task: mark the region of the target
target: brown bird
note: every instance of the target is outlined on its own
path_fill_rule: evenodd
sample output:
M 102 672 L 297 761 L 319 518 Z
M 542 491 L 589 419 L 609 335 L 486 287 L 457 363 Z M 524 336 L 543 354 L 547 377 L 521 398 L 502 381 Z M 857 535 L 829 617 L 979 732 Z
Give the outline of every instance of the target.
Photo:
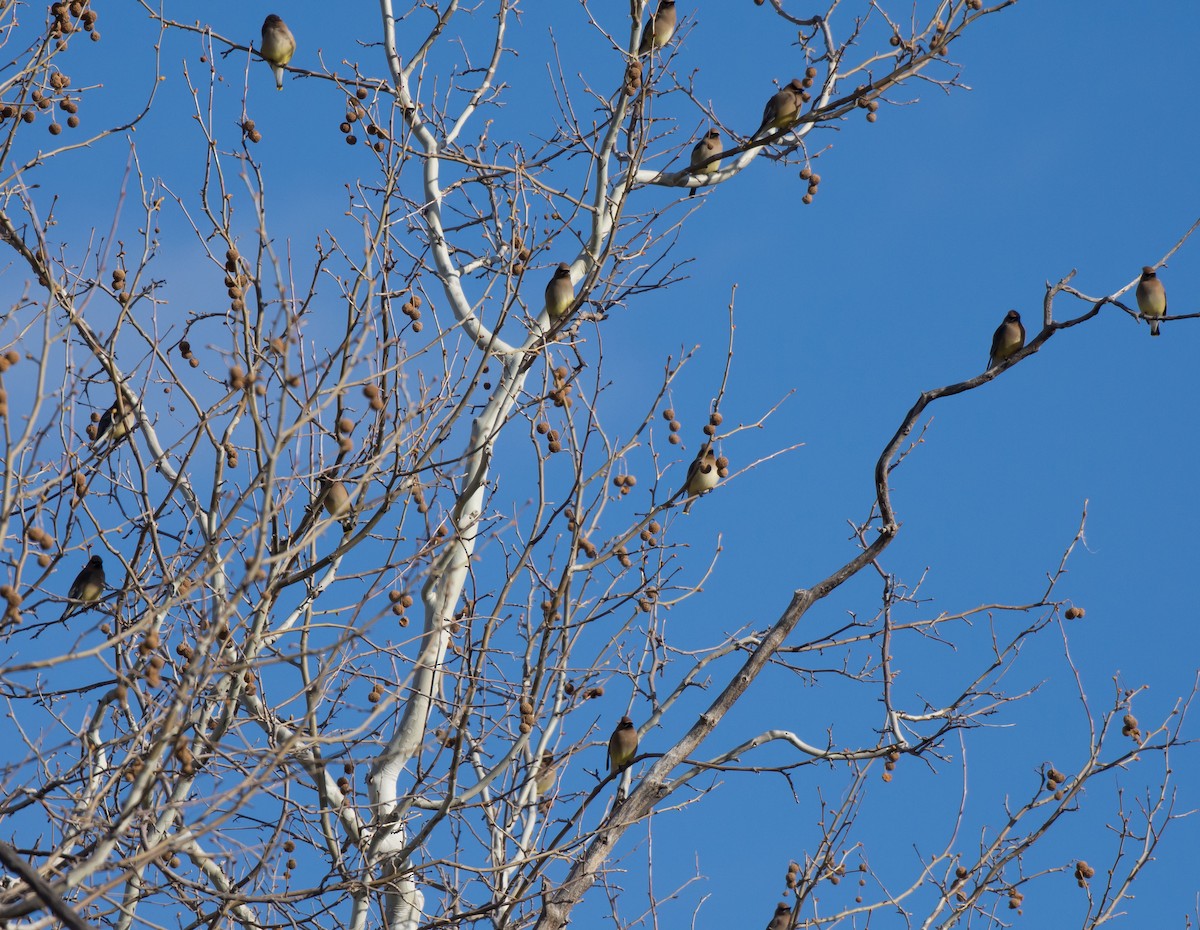
M 1141 314 L 1149 321 L 1151 336 L 1159 336 L 1160 319 L 1167 314 L 1167 300 L 1164 287 L 1152 266 L 1144 266 L 1136 291 L 1136 299 Z
M 988 365 L 988 371 L 1015 354 L 1024 346 L 1026 334 L 1019 315 L 1015 310 L 1010 310 L 1006 315 L 1003 322 L 994 333 Z
M 684 508 L 684 513 L 690 512 L 691 506 L 698 497 L 712 490 L 719 481 L 719 471 L 715 454 L 711 448 L 704 448 L 697 456 L 689 466 L 683 490 L 684 495 L 688 498 Z
M 65 619 L 76 606 L 81 610 L 85 610 L 99 601 L 103 593 L 106 581 L 102 558 L 94 554 L 75 578 L 67 594 L 69 604 L 60 619 Z
M 798 118 L 804 90 L 802 82 L 794 78 L 768 101 L 764 109 L 762 123 L 753 136 L 757 136 L 768 130 L 779 129 L 790 125 Z
M 570 275 L 570 266 L 566 263 L 559 263 L 545 291 L 545 303 L 551 322 L 556 322 L 566 314 L 574 301 L 574 290 Z
M 126 437 L 132 430 L 137 422 L 131 403 L 121 395 L 103 414 L 97 424 L 92 446 L 96 447 L 110 440 L 114 445 Z
M 541 761 L 535 783 L 536 794 L 539 798 L 550 792 L 554 785 L 556 774 L 556 765 L 554 761 L 553 753 L 549 750 L 543 750 Z
M 282 90 L 283 86 L 284 68 L 290 61 L 296 49 L 296 42 L 290 30 L 277 14 L 269 14 L 263 22 L 261 36 L 260 54 L 271 65 L 276 80 L 277 90 Z
M 638 50 L 638 56 L 645 55 L 653 50 L 662 48 L 669 42 L 676 28 L 677 16 L 676 4 L 675 0 L 659 0 L 656 11 L 651 15 L 643 29 Z
M 611 736 L 609 741 L 607 755 L 609 773 L 618 773 L 624 771 L 636 756 L 638 747 L 638 732 L 629 716 L 623 716 Z
M 318 496 L 325 511 L 330 517 L 341 520 L 343 527 L 348 530 L 354 524 L 349 494 L 344 483 L 334 477 L 334 473 L 331 471 L 318 474 Z
M 723 151 L 719 131 L 714 128 L 709 131 L 694 147 L 691 154 L 690 165 L 693 174 L 698 173 L 709 173 L 717 171 L 720 166 L 720 159 L 709 160 Z M 697 188 L 693 187 L 688 196 L 695 196 Z
M 781 903 L 777 905 L 774 916 L 768 925 L 766 930 L 786 930 L 790 927 L 791 907 L 785 903 Z

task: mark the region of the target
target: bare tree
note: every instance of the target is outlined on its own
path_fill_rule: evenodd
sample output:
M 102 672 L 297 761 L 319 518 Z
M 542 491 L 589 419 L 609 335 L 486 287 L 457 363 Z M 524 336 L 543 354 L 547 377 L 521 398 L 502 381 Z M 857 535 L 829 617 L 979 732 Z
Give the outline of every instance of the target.
M 1120 683 L 1098 704 L 1080 692 L 1091 752 L 1069 772 L 1032 758 L 1030 784 L 972 815 L 965 791 L 948 799 L 952 829 L 922 838 L 914 861 L 870 864 L 862 852 L 875 826 L 858 815 L 870 788 L 909 758 L 935 771 L 961 771 L 960 740 L 1006 715 L 1032 688 L 1008 686 L 1029 642 L 1055 639 L 1081 613 L 1055 590 L 1086 524 L 1083 517 L 1048 583 L 1027 602 L 928 614 L 919 593 L 880 562 L 900 530 L 889 479 L 913 448 L 930 405 L 980 388 L 1109 306 L 1138 318 L 1127 281 L 1098 296 L 1055 282 L 1023 348 L 974 378 L 924 392 L 882 446 L 866 516 L 852 524 L 856 552 L 827 577 L 804 583 L 774 620 L 697 644 L 667 630 L 666 612 L 700 592 L 711 563 L 673 537 L 677 516 L 734 473 L 739 434 L 770 420 L 724 416 L 725 381 L 708 400 L 679 396 L 674 383 L 689 357 L 662 353 L 661 389 L 638 410 L 610 399 L 616 363 L 600 349 L 609 314 L 676 280 L 690 215 L 647 195 L 657 188 L 718 188 L 750 169 L 797 166 L 810 204 L 821 186 L 811 131 L 907 98 L 914 81 L 956 91 L 955 41 L 1013 3 L 946 0 L 922 16 L 872 0 L 803 16 L 772 0 L 760 28 L 798 31 L 794 81 L 763 94 L 761 127 L 727 125 L 703 100 L 678 60 L 690 22 L 682 9 L 673 36 L 647 23 L 674 5 L 573 9 L 603 49 L 581 77 L 559 66 L 525 138 L 493 139 L 490 120 L 504 107 L 515 2 L 382 4 L 379 31 L 363 63 L 289 64 L 286 93 L 345 104 L 342 134 L 359 156 L 344 171 L 346 204 L 302 236 L 277 229 L 278 196 L 250 105 L 273 81 L 252 45 L 146 4 L 113 11 L 57 0 L 44 23 L 16 4 L 3 4 L 3 239 L 24 281 L 3 322 L 3 384 L 4 696 L 9 708 L 0 917 L 13 925 L 216 926 L 563 927 L 597 884 L 612 881 L 616 851 L 634 827 L 669 807 L 718 803 L 727 777 L 803 779 L 828 772 L 840 787 L 796 862 L 777 865 L 790 895 L 775 927 L 844 925 L 899 908 L 909 926 L 1001 925 L 1032 883 L 1069 868 L 1088 895 L 1087 928 L 1117 917 L 1175 810 L 1169 759 L 1184 740 L 1188 693 L 1165 721 L 1136 720 L 1138 689 Z M 824 722 L 803 733 L 772 720 L 734 743 L 712 731 L 768 669 L 861 694 L 879 710 L 846 742 Z M 102 130 L 87 131 L 77 116 L 99 92 L 65 73 L 78 43 L 145 28 L 147 44 L 182 35 L 200 51 L 181 66 L 159 59 L 144 92 Z M 1110 862 L 1039 865 L 1033 854 L 1115 771 L 1155 764 L 1152 793 L 1105 808 L 1117 825 Z M 61 227 L 54 191 L 64 173 L 128 152 L 118 208 L 86 229 Z M 898 679 L 899 645 L 975 635 L 987 643 L 954 662 L 951 694 Z M 155 157 L 155 115 L 186 105 L 203 179 L 195 192 Z M 808 612 L 856 574 L 879 580 L 879 603 L 830 628 L 799 630 Z M 641 738 L 631 760 L 603 761 L 609 730 L 627 713 Z M 723 146 L 694 157 L 677 101 L 717 130 Z M 96 555 L 105 569 L 102 595 L 64 582 Z M 683 405 L 707 417 L 697 447 L 681 452 Z M 818 892 L 857 872 L 859 893 L 822 906 Z M 177 282 L 161 272 L 167 251 L 187 257 Z M 182 73 L 189 94 L 168 96 L 158 78 Z M 965 834 L 976 816 L 993 819 L 977 838 Z

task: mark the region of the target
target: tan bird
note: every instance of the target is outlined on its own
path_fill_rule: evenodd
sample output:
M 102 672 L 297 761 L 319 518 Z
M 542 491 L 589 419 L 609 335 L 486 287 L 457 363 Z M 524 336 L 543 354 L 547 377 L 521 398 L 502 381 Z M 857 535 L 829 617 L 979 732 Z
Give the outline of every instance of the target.
M 651 15 L 643 29 L 638 50 L 638 56 L 645 55 L 653 50 L 662 48 L 669 42 L 675 31 L 677 20 L 676 0 L 659 0 L 656 11 Z
M 556 774 L 556 767 L 553 754 L 550 750 L 543 750 L 540 766 L 536 777 L 535 786 L 537 797 L 541 797 L 550 792 L 554 785 Z
M 104 591 L 106 582 L 102 559 L 99 555 L 93 555 L 73 581 L 67 596 L 69 603 L 61 618 L 65 619 L 75 607 L 85 610 L 99 601 Z
M 574 300 L 574 290 L 570 275 L 570 266 L 566 263 L 559 263 L 545 291 L 545 301 L 546 309 L 552 322 L 556 322 L 566 314 Z
M 790 927 L 791 907 L 785 903 L 781 903 L 777 905 L 774 916 L 767 926 L 767 930 L 786 930 Z
M 296 48 L 296 42 L 290 30 L 277 14 L 269 14 L 263 22 L 261 36 L 260 54 L 271 65 L 276 80 L 277 90 L 283 90 L 284 67 L 290 62 Z
M 1136 291 L 1136 300 L 1141 314 L 1149 321 L 1151 336 L 1160 336 L 1160 319 L 1167 314 L 1167 300 L 1164 287 L 1157 275 L 1154 268 L 1150 266 L 1144 266 Z
M 103 414 L 97 424 L 92 446 L 96 447 L 110 440 L 114 445 L 124 439 L 135 426 L 136 420 L 132 406 L 126 398 L 120 396 Z
M 349 494 L 344 483 L 334 477 L 334 473 L 330 471 L 318 474 L 318 496 L 325 511 L 329 516 L 340 520 L 344 528 L 348 530 L 353 524 Z
M 1006 315 L 1003 322 L 994 333 L 988 364 L 988 371 L 1015 354 L 1024 346 L 1026 334 L 1019 315 L 1015 310 L 1010 310 Z
M 711 491 L 719 481 L 719 470 L 715 454 L 711 448 L 704 448 L 697 456 L 689 466 L 683 490 L 687 500 L 684 507 L 684 513 L 688 513 L 693 503 L 698 497 Z
M 618 773 L 627 768 L 637 754 L 638 744 L 638 732 L 629 716 L 623 716 L 611 736 L 609 741 L 607 755 L 609 773 Z
M 798 118 L 804 90 L 802 82 L 794 78 L 768 101 L 764 109 L 762 123 L 754 135 L 758 136 L 765 131 L 783 128 L 791 125 Z
M 700 173 L 706 174 L 717 171 L 720 166 L 720 159 L 709 160 L 723 151 L 719 131 L 714 128 L 709 131 L 694 147 L 691 154 L 690 165 L 693 174 Z M 695 196 L 697 188 L 693 187 L 688 196 Z

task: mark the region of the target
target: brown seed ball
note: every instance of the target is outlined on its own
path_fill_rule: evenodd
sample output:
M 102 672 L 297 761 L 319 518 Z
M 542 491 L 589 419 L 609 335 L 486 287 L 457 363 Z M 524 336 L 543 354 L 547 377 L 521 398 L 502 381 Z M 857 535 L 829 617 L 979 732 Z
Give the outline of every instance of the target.
M 901 41 L 898 35 L 893 35 L 889 40 L 889 44 L 893 47 L 898 47 L 901 45 Z
M 674 421 L 675 417 L 675 413 L 673 409 L 668 408 L 662 412 L 662 414 L 664 419 L 670 421 Z
M 561 452 L 562 446 L 560 442 L 556 441 L 552 441 L 548 443 L 548 451 L 553 454 Z
M 368 95 L 368 91 L 362 87 L 358 87 L 355 92 L 355 95 L 358 100 L 365 100 Z
M 668 438 L 669 443 L 677 445 L 681 443 L 681 439 L 677 433 L 671 433 Z
M 716 431 L 716 427 L 710 423 L 705 425 L 702 430 L 705 435 L 711 437 L 715 435 Z
M 678 432 L 681 428 L 681 423 L 677 420 L 672 419 L 669 424 L 669 429 L 673 432 Z
M 1069 620 L 1075 619 L 1078 615 L 1075 607 L 1071 606 L 1065 612 L 1065 618 Z
M 339 432 L 346 434 L 353 432 L 354 422 L 348 418 L 344 417 L 339 420 L 337 426 Z
M 719 426 L 723 421 L 723 417 L 721 413 L 717 411 L 715 411 L 710 415 L 709 422 L 715 426 Z
M 877 113 L 873 112 L 868 112 L 866 116 L 866 122 L 873 123 L 877 121 Z
M 53 135 L 57 135 L 61 133 L 63 128 L 60 124 L 56 122 L 52 122 L 48 127 L 48 131 Z
M 803 204 L 808 205 L 813 202 L 813 197 L 811 193 L 806 193 L 801 199 Z
M 648 532 L 652 534 L 658 534 L 662 528 L 660 524 L 656 521 L 652 520 L 647 526 Z

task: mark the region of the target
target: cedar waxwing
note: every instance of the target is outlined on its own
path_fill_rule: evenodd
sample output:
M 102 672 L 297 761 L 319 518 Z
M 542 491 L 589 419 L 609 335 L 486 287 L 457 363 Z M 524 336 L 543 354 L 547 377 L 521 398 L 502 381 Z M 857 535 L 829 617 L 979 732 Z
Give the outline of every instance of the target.
M 556 767 L 553 754 L 550 750 L 543 750 L 540 766 L 536 779 L 535 785 L 537 797 L 541 797 L 550 792 L 554 785 L 556 774 Z
M 282 90 L 283 86 L 284 68 L 290 61 L 296 49 L 296 42 L 290 30 L 277 14 L 269 14 L 262 24 L 260 54 L 271 65 L 276 80 L 277 90 Z
M 76 577 L 69 590 L 67 597 L 70 602 L 63 615 L 64 620 L 76 605 L 80 605 L 81 609 L 85 609 L 95 604 L 102 596 L 105 586 L 105 576 L 102 559 L 97 555 L 93 555 Z
M 136 418 L 130 401 L 126 398 L 120 396 L 102 415 L 96 427 L 95 437 L 92 442 L 93 448 L 110 440 L 114 445 L 126 437 L 136 424 Z M 124 414 L 120 413 L 124 407 Z
M 794 78 L 768 101 L 764 109 L 762 123 L 754 135 L 757 136 L 768 130 L 779 129 L 790 125 L 798 118 L 804 89 L 802 82 Z
M 669 42 L 675 30 L 677 19 L 676 0 L 659 0 L 656 11 L 651 15 L 643 29 L 638 50 L 638 56 L 644 55 L 653 50 L 662 48 Z
M 688 498 L 684 508 L 684 513 L 688 513 L 693 502 L 700 496 L 712 490 L 717 484 L 719 480 L 718 467 L 715 454 L 709 447 L 701 451 L 689 466 L 684 487 L 684 494 Z
M 708 173 L 717 171 L 720 166 L 720 159 L 708 160 L 723 151 L 719 131 L 714 128 L 709 131 L 694 147 L 691 154 L 690 166 L 693 173 Z M 695 196 L 697 188 L 693 187 L 688 196 Z
M 788 930 L 790 925 L 791 907 L 785 903 L 781 903 L 777 905 L 774 916 L 768 925 L 767 930 Z
M 988 371 L 1015 354 L 1024 346 L 1026 334 L 1018 313 L 1014 310 L 1010 310 L 1006 315 L 1003 322 L 994 333 L 988 365 Z
M 1164 287 L 1152 266 L 1144 266 L 1136 291 L 1136 299 L 1141 314 L 1149 321 L 1151 336 L 1159 336 L 1160 318 L 1166 315 L 1167 307 L 1167 300 Z
M 567 312 L 574 300 L 574 290 L 570 275 L 570 266 L 566 263 L 559 263 L 545 291 L 545 300 L 546 308 L 552 323 L 557 321 Z
M 637 754 L 638 744 L 638 732 L 629 716 L 623 716 L 620 720 L 609 741 L 607 755 L 609 772 L 614 773 L 622 772 L 631 762 Z
M 332 472 L 325 472 L 318 475 L 318 495 L 325 512 L 331 517 L 341 520 L 343 528 L 348 529 L 353 526 L 353 519 L 349 494 L 343 482 L 334 478 Z

